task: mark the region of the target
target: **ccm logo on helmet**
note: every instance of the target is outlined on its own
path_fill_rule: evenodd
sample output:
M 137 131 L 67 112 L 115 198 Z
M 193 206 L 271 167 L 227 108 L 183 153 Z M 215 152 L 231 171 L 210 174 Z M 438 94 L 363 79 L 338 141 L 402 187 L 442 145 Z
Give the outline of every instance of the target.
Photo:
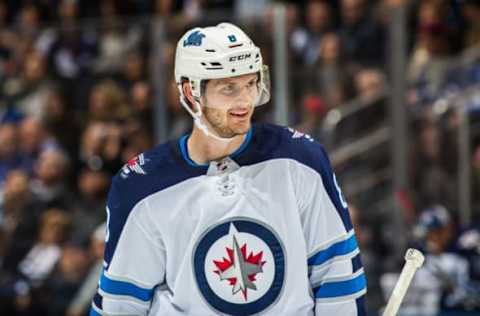
M 251 53 L 247 53 L 249 54 L 244 54 L 236 56 L 233 56 L 229 58 L 229 61 L 232 62 L 245 60 L 249 58 L 251 58 Z

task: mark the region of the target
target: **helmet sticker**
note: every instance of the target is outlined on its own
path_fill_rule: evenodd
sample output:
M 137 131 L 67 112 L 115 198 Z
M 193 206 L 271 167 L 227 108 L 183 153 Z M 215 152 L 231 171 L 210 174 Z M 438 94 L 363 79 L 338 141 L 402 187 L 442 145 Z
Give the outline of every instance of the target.
M 202 33 L 199 32 L 201 31 L 196 31 L 192 33 L 188 36 L 188 37 L 183 43 L 183 47 L 192 46 L 201 46 L 202 42 L 202 39 L 206 36 Z

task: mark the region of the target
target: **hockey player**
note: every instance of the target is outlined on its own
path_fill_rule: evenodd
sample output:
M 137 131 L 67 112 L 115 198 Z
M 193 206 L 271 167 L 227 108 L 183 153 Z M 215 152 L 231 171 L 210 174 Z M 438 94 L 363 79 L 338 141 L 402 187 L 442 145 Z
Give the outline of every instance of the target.
M 346 204 L 322 146 L 307 136 L 293 130 L 272 125 L 251 125 L 251 118 L 255 107 L 268 102 L 270 95 L 268 69 L 263 63 L 260 51 L 243 31 L 228 22 L 216 26 L 189 30 L 178 42 L 175 63 L 175 76 L 182 104 L 195 120 L 192 133 L 153 149 L 132 160 L 115 176 L 109 196 L 107 210 L 108 219 L 104 268 L 92 306 L 91 315 L 360 315 L 364 314 L 365 279 L 358 248 Z

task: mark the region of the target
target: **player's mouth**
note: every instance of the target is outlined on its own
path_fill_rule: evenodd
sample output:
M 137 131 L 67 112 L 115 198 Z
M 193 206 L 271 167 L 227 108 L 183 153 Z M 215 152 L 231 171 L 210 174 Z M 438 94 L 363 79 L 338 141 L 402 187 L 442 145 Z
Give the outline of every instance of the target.
M 228 114 L 231 116 L 235 118 L 244 118 L 248 117 L 249 111 L 249 109 L 247 108 L 240 108 L 236 109 L 230 110 L 229 109 Z

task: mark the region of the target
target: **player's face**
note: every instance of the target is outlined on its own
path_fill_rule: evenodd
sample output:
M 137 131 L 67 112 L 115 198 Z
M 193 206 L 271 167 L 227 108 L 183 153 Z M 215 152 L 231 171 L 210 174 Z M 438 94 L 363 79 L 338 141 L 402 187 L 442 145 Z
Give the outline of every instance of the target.
M 239 135 L 246 134 L 249 130 L 254 109 L 254 105 L 257 100 L 259 92 L 258 85 L 258 78 L 257 74 L 248 74 L 240 76 L 222 79 L 213 79 L 208 81 L 205 91 L 203 101 L 203 112 L 206 119 L 215 131 L 220 137 L 229 138 Z

